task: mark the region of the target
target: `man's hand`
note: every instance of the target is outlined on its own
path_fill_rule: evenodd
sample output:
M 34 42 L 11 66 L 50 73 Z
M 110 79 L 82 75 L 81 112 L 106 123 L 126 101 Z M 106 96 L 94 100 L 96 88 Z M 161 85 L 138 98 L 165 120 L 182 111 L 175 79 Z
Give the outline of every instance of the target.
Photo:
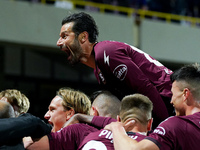
M 33 141 L 31 137 L 24 137 L 23 140 L 24 147 L 25 149 L 32 144 L 33 144 Z
M 90 115 L 88 115 L 79 113 L 74 115 L 64 124 L 63 128 L 64 127 L 77 123 L 82 123 L 91 124 L 92 120 L 94 116 Z
M 128 120 L 130 121 L 126 121 L 123 126 L 126 132 L 130 131 L 131 130 L 132 130 L 135 125 L 136 121 L 134 120 Z
M 124 128 L 125 131 L 130 131 L 130 127 L 131 128 L 134 126 L 135 122 L 135 120 L 131 120 L 125 123 L 126 124 L 119 122 L 113 122 L 107 125 L 106 125 L 104 129 L 106 129 L 112 131 L 116 130 L 120 128 Z

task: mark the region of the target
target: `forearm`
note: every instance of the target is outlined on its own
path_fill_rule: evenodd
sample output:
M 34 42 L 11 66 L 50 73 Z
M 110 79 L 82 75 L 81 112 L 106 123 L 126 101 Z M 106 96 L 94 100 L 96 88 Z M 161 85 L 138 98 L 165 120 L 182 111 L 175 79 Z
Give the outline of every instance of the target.
M 25 144 L 23 145 L 27 145 L 27 147 L 24 147 L 28 150 L 49 150 L 50 148 L 49 143 L 48 136 L 43 136 L 43 137 L 37 140 L 30 144 L 23 143 Z
M 84 123 L 91 124 L 92 120 L 94 116 L 87 115 L 78 113 L 78 114 L 73 115 L 64 125 L 63 127 L 69 126 L 69 125 L 77 123 Z
M 92 120 L 94 116 L 82 114 L 80 114 L 77 116 L 80 123 L 84 123 L 91 124 Z
M 76 114 L 69 119 L 65 124 L 63 127 L 69 126 L 69 125 L 77 123 L 83 123 L 90 124 L 90 125 L 101 129 L 102 128 L 103 128 L 108 124 L 112 122 L 116 122 L 117 120 L 114 119 L 109 117 L 93 116 L 91 115 L 79 114 L 80 113 Z
M 5 142 L 8 140 L 14 140 L 21 139 L 26 136 L 40 137 L 50 132 L 51 130 L 51 128 L 40 119 L 37 117 L 33 116 L 29 114 L 25 114 L 17 118 L 14 118 L 0 119 L 0 135 L 4 135 L 5 136 L 0 136 L 0 142 Z
M 113 122 L 116 122 L 118 120 L 109 117 L 95 116 L 94 116 L 92 120 L 91 125 L 100 129 L 104 128 L 105 126 Z

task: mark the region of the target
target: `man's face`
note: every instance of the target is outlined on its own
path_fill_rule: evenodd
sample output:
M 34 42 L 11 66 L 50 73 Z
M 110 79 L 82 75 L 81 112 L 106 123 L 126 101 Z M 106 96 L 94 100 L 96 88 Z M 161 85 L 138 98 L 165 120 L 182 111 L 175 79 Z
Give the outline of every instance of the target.
M 61 129 L 66 121 L 68 120 L 66 120 L 67 116 L 67 112 L 69 111 L 66 111 L 62 105 L 62 98 L 58 96 L 55 96 L 51 102 L 49 106 L 49 109 L 45 115 L 44 118 L 47 119 L 50 124 L 54 126 L 53 127 L 52 132 L 55 132 Z
M 57 46 L 59 46 L 62 51 L 66 52 L 68 56 L 68 60 L 71 64 L 75 64 L 79 62 L 82 54 L 83 54 L 82 50 L 83 51 L 77 38 L 75 35 L 75 34 L 72 30 L 73 24 L 75 23 L 71 22 L 69 23 L 64 24 L 61 28 L 60 35 L 60 37 L 57 42 Z
M 172 96 L 171 103 L 175 109 L 176 115 L 177 116 L 181 116 L 185 115 L 185 111 L 184 106 L 185 106 L 184 101 L 184 97 L 183 92 L 184 91 L 180 90 L 180 86 L 178 85 L 182 84 L 175 81 L 174 83 L 173 81 L 171 92 L 172 90 Z

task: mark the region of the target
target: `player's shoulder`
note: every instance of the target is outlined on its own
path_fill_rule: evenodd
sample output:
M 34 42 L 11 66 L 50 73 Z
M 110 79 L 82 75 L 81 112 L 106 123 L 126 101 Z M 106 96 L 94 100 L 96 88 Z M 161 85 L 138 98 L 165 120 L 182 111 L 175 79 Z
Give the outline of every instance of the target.
M 166 119 L 162 122 L 161 122 L 157 128 L 156 129 L 164 128 L 169 129 L 174 129 L 172 128 L 176 129 L 187 126 L 189 122 L 190 125 L 192 121 L 191 117 L 192 118 L 194 117 L 192 116 L 172 116 Z M 198 121 L 194 119 L 193 119 L 193 120 Z
M 95 55 L 95 59 L 98 63 L 102 64 L 100 63 L 106 63 L 104 62 L 108 63 L 108 61 L 111 63 L 115 61 L 117 61 L 121 58 L 123 57 L 126 52 L 128 45 L 124 43 L 115 41 L 103 41 L 98 43 L 97 43 L 94 49 Z M 111 60 L 113 61 L 110 61 Z
M 71 125 L 71 129 L 72 128 L 75 130 L 79 130 L 80 132 L 85 131 L 90 131 L 95 132 L 93 131 L 98 131 L 98 129 L 90 125 L 83 123 L 77 123 L 73 125 Z M 69 125 L 69 127 L 70 127 L 70 126 Z
M 160 123 L 166 123 L 170 122 L 170 123 L 174 122 L 174 123 L 179 120 L 180 120 L 182 119 L 177 116 L 171 116 L 169 117 Z
M 165 120 L 163 121 L 166 122 L 174 123 L 175 124 L 176 123 L 180 125 L 181 122 L 185 122 L 188 121 L 192 122 L 193 121 L 197 121 L 197 119 L 199 124 L 200 118 L 200 112 L 197 112 L 197 113 L 185 116 L 172 116 L 168 118 Z
M 96 57 L 104 55 L 105 51 L 108 55 L 112 55 L 111 56 L 116 53 L 112 53 L 114 52 L 121 47 L 121 49 L 122 49 L 127 46 L 129 45 L 126 44 L 121 42 L 115 41 L 100 41 L 102 42 L 98 42 L 95 46 L 94 50 L 95 52 L 95 56 L 98 56 Z

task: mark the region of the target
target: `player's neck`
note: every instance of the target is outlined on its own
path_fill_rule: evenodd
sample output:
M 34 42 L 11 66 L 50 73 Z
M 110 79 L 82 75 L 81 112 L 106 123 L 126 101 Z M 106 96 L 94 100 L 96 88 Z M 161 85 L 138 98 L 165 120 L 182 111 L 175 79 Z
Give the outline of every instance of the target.
M 186 116 L 189 115 L 193 115 L 195 113 L 200 112 L 200 107 L 194 107 L 190 106 L 192 107 L 188 107 L 186 111 Z
M 143 125 L 139 126 L 137 125 L 133 127 L 130 131 L 131 132 L 137 132 L 144 135 L 147 135 L 147 128 L 142 126 Z
M 94 69 L 96 68 L 95 61 L 95 59 L 93 55 L 92 55 L 88 58 L 83 58 L 81 59 L 81 63 L 82 63 L 88 66 L 89 67 L 90 67 Z
M 92 54 L 93 48 L 96 43 L 90 43 L 88 44 L 82 49 L 84 49 L 84 53 L 85 53 L 83 57 L 82 57 L 80 61 L 82 61 L 80 62 L 88 66 L 89 67 L 93 68 L 94 70 L 96 68 L 95 61 L 95 56 Z

